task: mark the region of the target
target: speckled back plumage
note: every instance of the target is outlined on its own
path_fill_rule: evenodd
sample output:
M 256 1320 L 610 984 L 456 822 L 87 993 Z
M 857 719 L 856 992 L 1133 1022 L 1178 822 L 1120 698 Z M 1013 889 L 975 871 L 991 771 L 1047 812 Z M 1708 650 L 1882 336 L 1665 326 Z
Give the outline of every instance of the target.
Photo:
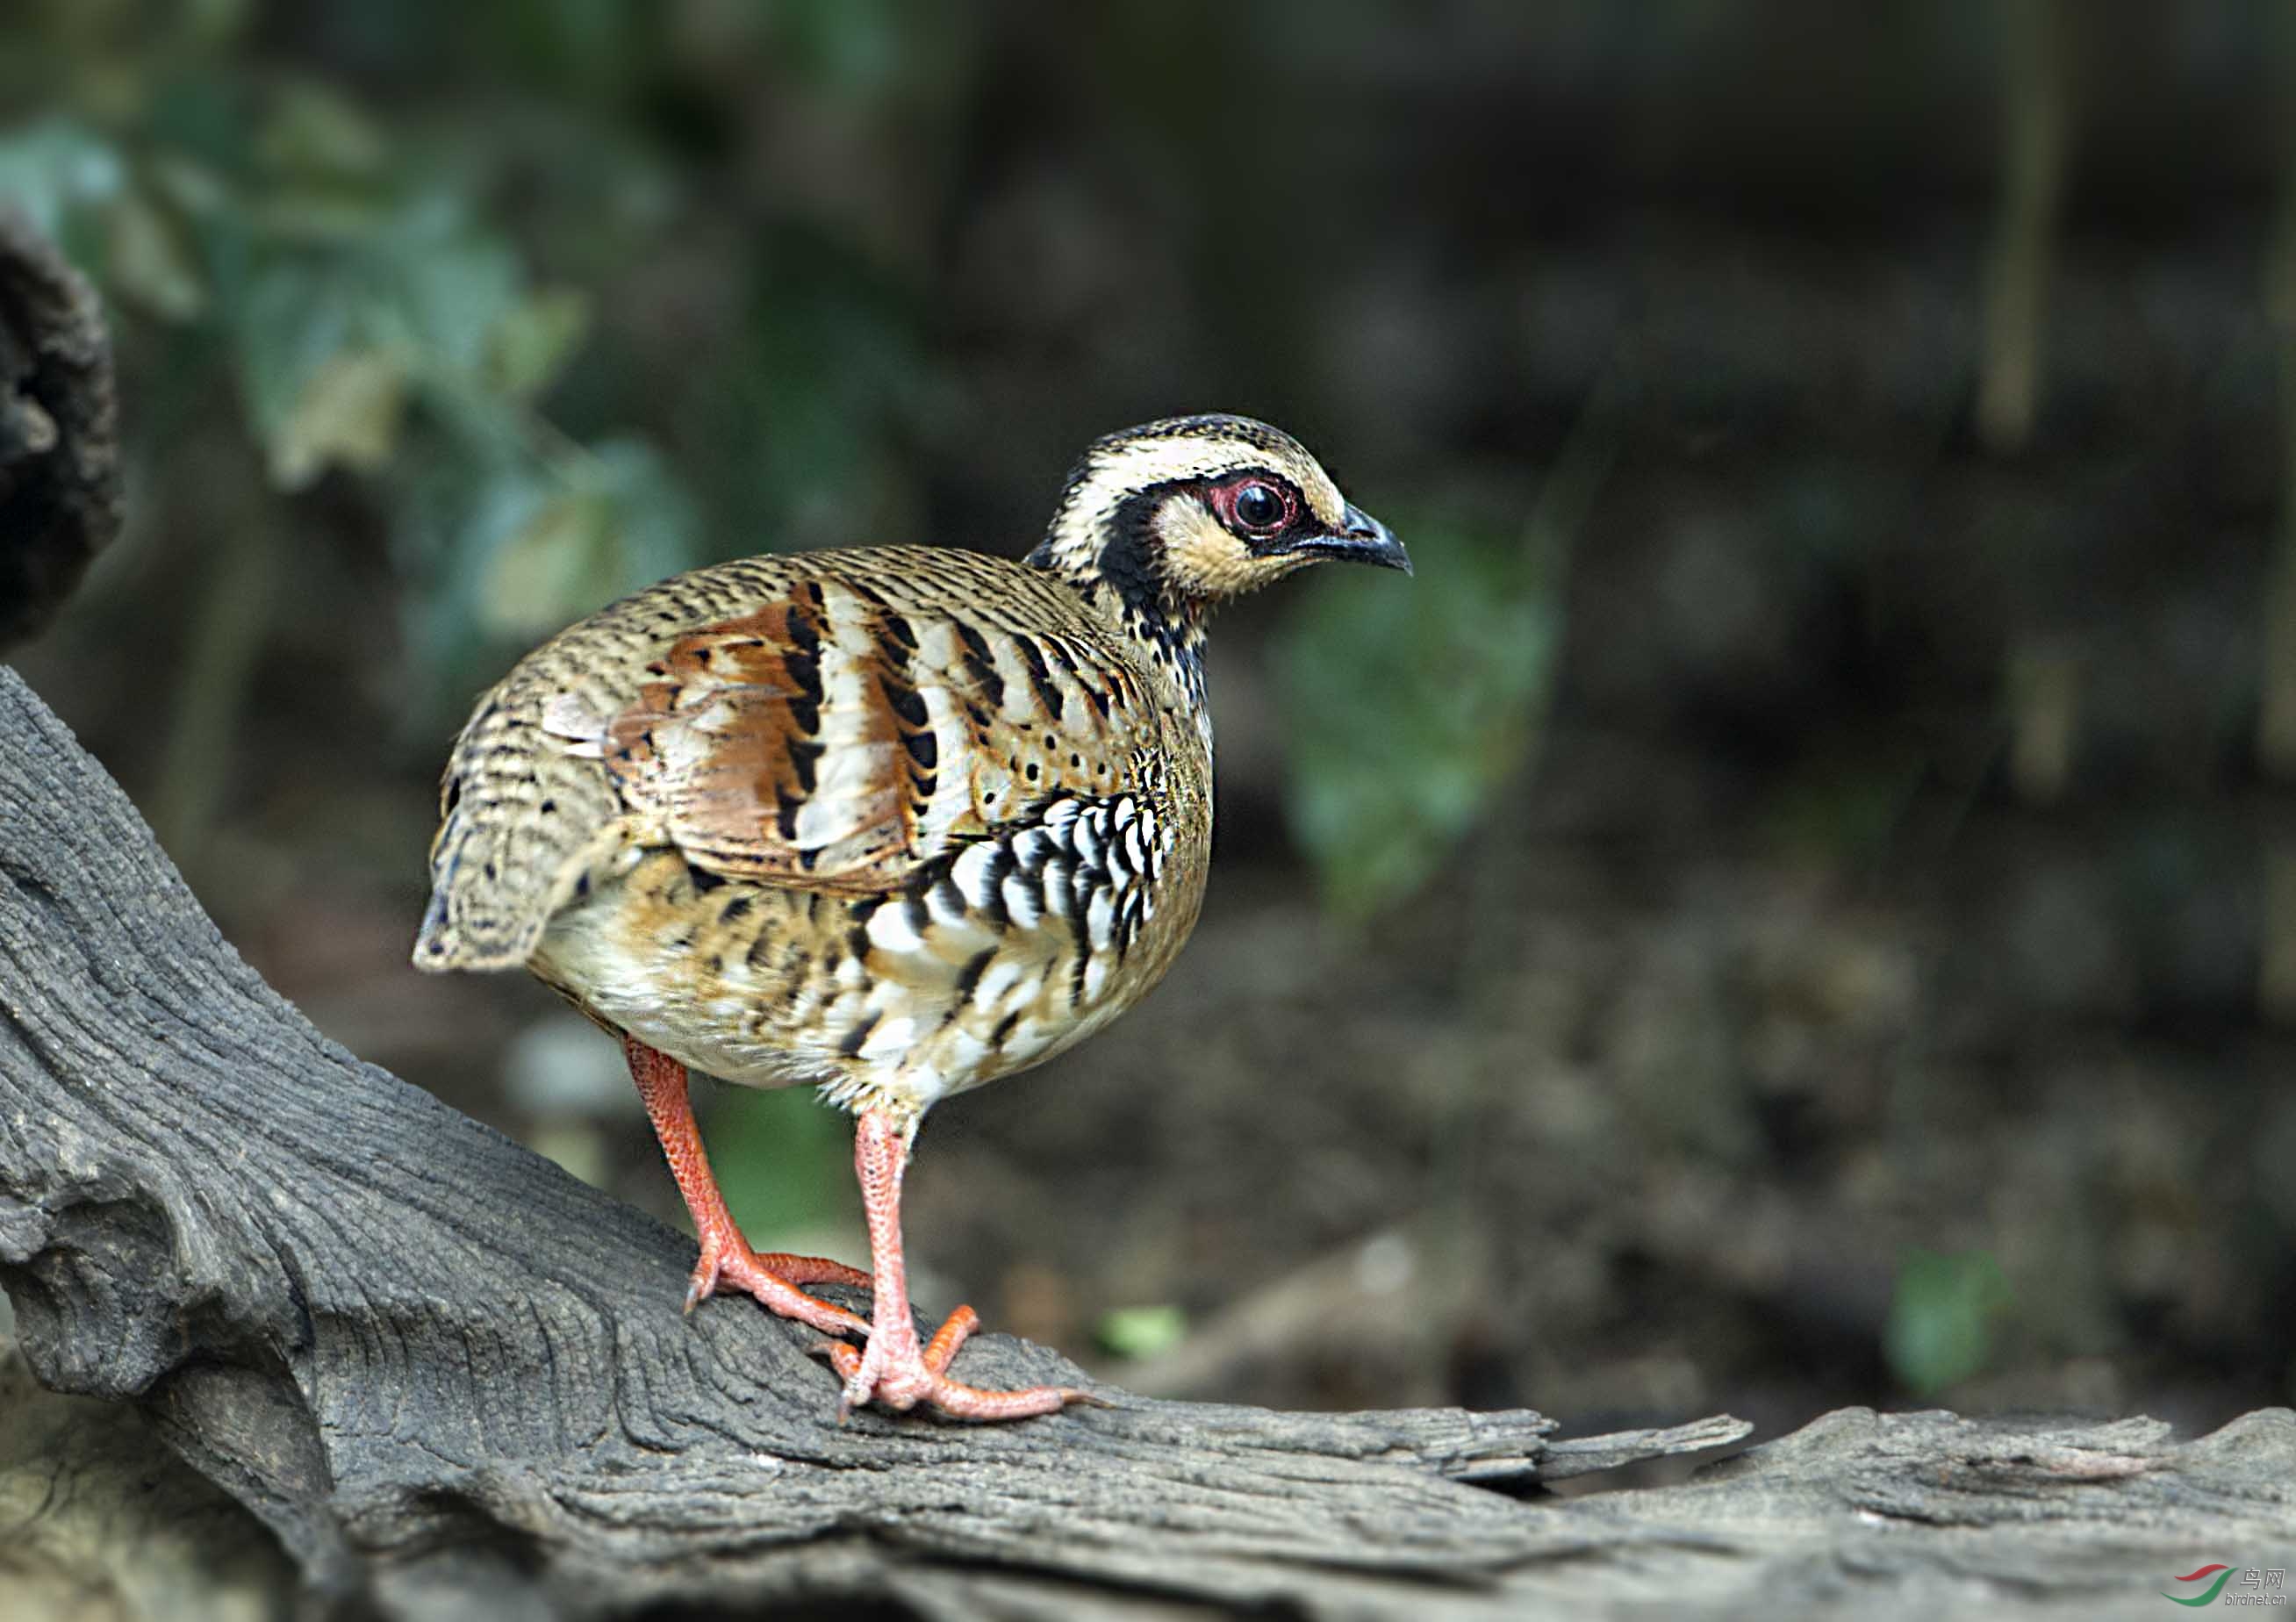
M 1210 845 L 1211 746 L 1198 651 L 1209 606 L 1303 561 L 1232 537 L 1207 480 L 1264 467 L 1320 541 L 1385 534 L 1347 506 L 1308 455 L 1276 431 L 1237 418 L 1158 423 L 1096 442 L 1071 478 L 1046 543 L 1026 564 L 949 549 L 890 548 L 740 560 L 665 581 L 574 626 L 527 657 L 479 704 L 449 762 L 416 964 L 434 971 L 528 965 L 598 1019 L 692 1066 L 750 1085 L 814 1081 L 845 1101 L 922 1111 L 935 1098 L 1041 1061 L 1103 1025 L 1154 985 L 1186 938 L 1200 905 Z

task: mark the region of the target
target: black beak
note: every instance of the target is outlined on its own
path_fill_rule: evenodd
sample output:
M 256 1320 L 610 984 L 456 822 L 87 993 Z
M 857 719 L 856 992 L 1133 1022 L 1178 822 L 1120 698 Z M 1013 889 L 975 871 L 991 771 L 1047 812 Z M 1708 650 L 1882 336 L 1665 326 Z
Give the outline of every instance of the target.
M 1336 532 L 1319 535 L 1303 541 L 1297 549 L 1335 561 L 1360 562 L 1398 569 L 1408 576 L 1414 571 L 1408 555 L 1386 526 L 1350 504 L 1345 508 L 1341 527 Z

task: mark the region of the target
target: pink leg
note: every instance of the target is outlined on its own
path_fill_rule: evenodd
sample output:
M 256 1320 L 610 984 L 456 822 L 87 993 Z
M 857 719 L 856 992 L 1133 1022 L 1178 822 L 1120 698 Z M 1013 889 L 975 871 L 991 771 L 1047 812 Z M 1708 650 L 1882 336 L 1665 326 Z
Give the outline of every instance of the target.
M 798 1320 L 831 1334 L 867 1331 L 867 1325 L 854 1314 L 805 1294 L 799 1285 L 826 1282 L 866 1287 L 871 1275 L 832 1261 L 777 1253 L 760 1255 L 751 1249 L 727 1209 L 710 1169 L 691 1109 L 685 1066 L 627 1035 L 624 1046 L 632 1075 L 696 1228 L 701 1253 L 691 1280 L 685 1307 L 688 1312 L 724 1284 L 749 1292 L 775 1315 Z
M 839 1417 L 873 1400 L 898 1412 L 922 1403 L 954 1417 L 988 1421 L 1011 1420 L 1054 1412 L 1070 1402 L 1097 1403 L 1091 1394 L 1071 1388 L 1039 1387 L 1007 1392 L 984 1390 L 948 1379 L 944 1371 L 980 1321 L 969 1305 L 956 1309 L 927 1345 L 920 1346 L 906 1290 L 899 1219 L 900 1188 L 909 1151 L 910 1130 L 887 1111 L 863 1112 L 857 1122 L 856 1164 L 871 1236 L 875 1283 L 872 1332 L 865 1353 L 839 1342 L 825 1348 L 844 1384 Z

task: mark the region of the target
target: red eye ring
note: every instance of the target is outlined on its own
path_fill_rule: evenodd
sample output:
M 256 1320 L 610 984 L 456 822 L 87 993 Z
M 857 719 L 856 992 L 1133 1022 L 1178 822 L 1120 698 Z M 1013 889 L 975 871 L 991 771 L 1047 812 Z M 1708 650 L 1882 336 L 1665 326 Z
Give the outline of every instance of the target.
M 1211 505 L 1229 528 L 1254 537 L 1264 538 L 1278 533 L 1293 522 L 1298 512 L 1298 497 L 1286 483 L 1261 475 L 1250 475 L 1218 487 L 1210 492 Z

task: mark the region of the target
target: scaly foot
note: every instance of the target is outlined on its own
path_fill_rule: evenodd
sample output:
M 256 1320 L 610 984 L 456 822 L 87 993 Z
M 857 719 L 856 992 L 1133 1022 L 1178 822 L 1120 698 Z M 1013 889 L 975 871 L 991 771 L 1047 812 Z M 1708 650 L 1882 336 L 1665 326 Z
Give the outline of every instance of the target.
M 751 1250 L 736 1231 L 726 1236 L 715 1232 L 703 1234 L 701 1257 L 692 1274 L 685 1310 L 690 1314 L 701 1302 L 727 1287 L 750 1294 L 775 1315 L 800 1321 L 828 1334 L 867 1333 L 867 1322 L 851 1312 L 807 1294 L 800 1286 L 815 1283 L 833 1283 L 869 1289 L 872 1282 L 870 1274 L 831 1260 L 776 1253 L 761 1255 Z
M 873 1401 L 903 1413 L 922 1403 L 952 1417 L 988 1421 L 1013 1420 L 1055 1412 L 1071 1403 L 1106 1406 L 1104 1400 L 1078 1389 L 1045 1386 L 1009 1391 L 985 1390 L 947 1378 L 945 1372 L 957 1350 L 980 1324 L 977 1314 L 967 1305 L 955 1311 L 928 1343 L 919 1349 L 913 1327 L 908 1334 L 873 1335 L 865 1352 L 841 1342 L 827 1342 L 817 1349 L 825 1354 L 844 1382 L 839 1405 L 840 1423 L 856 1408 Z

